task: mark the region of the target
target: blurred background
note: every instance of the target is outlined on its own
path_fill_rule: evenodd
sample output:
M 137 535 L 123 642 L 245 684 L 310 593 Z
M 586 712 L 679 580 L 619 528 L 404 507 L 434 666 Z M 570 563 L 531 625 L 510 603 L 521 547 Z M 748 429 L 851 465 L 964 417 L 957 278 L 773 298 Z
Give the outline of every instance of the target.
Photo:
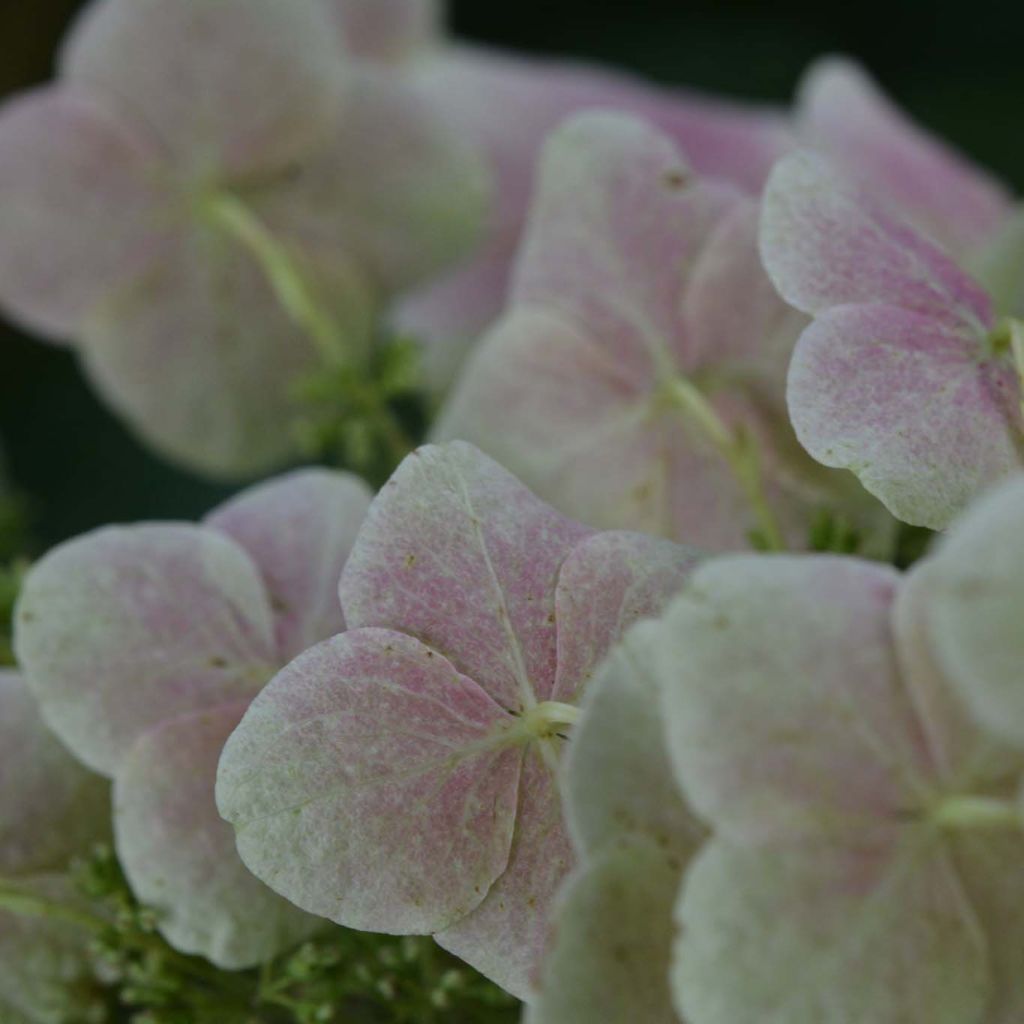
M 846 52 L 862 61 L 906 110 L 1024 191 L 1024 67 L 1020 41 L 1024 18 L 1011 3 L 943 0 L 865 0 L 846 4 L 813 0 L 745 0 L 641 0 L 604 6 L 591 0 L 515 0 L 514 4 L 458 0 L 451 5 L 456 33 L 502 47 L 602 61 L 672 83 L 744 99 L 787 102 L 804 67 L 822 52 Z M 172 469 L 148 454 L 90 394 L 68 352 L 32 342 L 0 319 L 0 437 L 14 481 L 27 499 L 33 535 L 39 548 L 106 522 L 197 517 L 228 492 Z M 79 3 L 74 0 L 0 0 L 0 97 L 49 78 L 54 49 Z

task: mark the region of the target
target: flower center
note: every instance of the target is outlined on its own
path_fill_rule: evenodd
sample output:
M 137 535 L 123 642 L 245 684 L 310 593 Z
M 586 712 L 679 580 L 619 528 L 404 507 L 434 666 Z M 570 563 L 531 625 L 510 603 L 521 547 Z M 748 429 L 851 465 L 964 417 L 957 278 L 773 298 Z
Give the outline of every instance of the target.
M 575 724 L 580 720 L 581 710 L 574 705 L 553 701 L 544 701 L 526 710 L 521 716 L 520 727 L 530 739 L 542 739 L 554 737 L 564 728 Z

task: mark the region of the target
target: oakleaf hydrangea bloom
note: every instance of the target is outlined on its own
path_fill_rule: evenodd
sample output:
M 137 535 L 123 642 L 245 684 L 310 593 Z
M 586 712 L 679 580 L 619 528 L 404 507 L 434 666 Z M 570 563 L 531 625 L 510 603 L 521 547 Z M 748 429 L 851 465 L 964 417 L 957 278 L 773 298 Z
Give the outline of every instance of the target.
M 1022 425 L 1020 376 L 1024 365 L 1024 326 L 1009 317 L 1018 310 L 997 307 L 992 296 L 943 250 L 913 229 L 894 209 L 820 159 L 797 153 L 780 162 L 765 190 L 761 245 L 767 269 L 783 298 L 815 319 L 802 335 L 793 355 L 788 385 L 789 409 L 798 437 L 809 453 L 825 465 L 850 469 L 899 519 L 941 530 L 982 488 L 1021 466 Z
M 337 581 L 371 497 L 363 484 L 345 473 L 302 471 L 256 487 L 213 512 L 202 525 L 150 524 L 105 529 L 60 546 L 30 570 L 17 610 L 15 648 L 50 725 L 84 763 L 114 779 L 114 821 L 117 853 L 138 900 L 156 910 L 161 933 L 179 950 L 203 955 L 223 968 L 259 965 L 317 928 L 318 922 L 279 898 L 249 874 L 235 854 L 233 830 L 220 819 L 213 799 L 216 768 L 223 744 L 265 682 L 300 650 L 345 628 L 336 593 Z
M 843 480 L 826 478 L 801 452 L 784 417 L 784 376 L 793 341 L 805 321 L 778 298 L 760 263 L 757 247 L 758 205 L 719 180 L 696 179 L 669 138 L 636 118 L 604 112 L 580 115 L 558 130 L 548 145 L 508 311 L 481 345 L 437 426 L 438 437 L 463 437 L 492 454 L 556 507 L 596 526 L 638 529 L 712 548 L 744 547 L 754 530 L 768 546 L 805 542 L 815 509 L 842 500 Z M 857 496 L 851 508 L 857 516 L 866 500 Z
M 498 318 L 505 304 L 513 265 L 529 209 L 537 163 L 544 140 L 567 116 L 592 108 L 610 108 L 642 115 L 660 126 L 682 146 L 698 172 L 721 177 L 752 193 L 760 190 L 773 162 L 792 145 L 788 122 L 781 112 L 732 104 L 676 90 L 661 89 L 627 75 L 574 62 L 530 58 L 447 40 L 442 32 L 443 4 L 430 0 L 335 0 L 358 54 L 387 63 L 406 77 L 433 110 L 444 116 L 457 132 L 480 145 L 487 156 L 496 184 L 485 242 L 467 263 L 401 301 L 395 317 L 398 326 L 426 342 L 425 362 L 430 382 L 439 388 L 450 384 L 471 343 Z
M 1024 754 L 1020 616 L 1024 555 L 1019 526 L 1024 510 L 1024 484 L 1018 479 L 973 509 L 936 553 L 904 579 L 889 569 L 851 559 L 735 556 L 701 567 L 661 621 L 646 633 L 661 685 L 672 760 L 689 803 L 714 834 L 690 865 L 677 908 L 678 932 L 671 977 L 679 1016 L 692 1024 L 894 1024 L 912 1019 L 947 1024 L 1009 1024 L 1024 1018 L 1019 966 L 1024 953 L 1024 893 L 1019 876 L 1024 849 L 1024 813 L 1020 801 Z
M 325 0 L 95 0 L 76 24 L 64 48 L 56 84 L 11 100 L 0 116 L 0 302 L 37 332 L 76 344 L 95 385 L 118 412 L 164 454 L 211 475 L 247 475 L 275 466 L 291 454 L 292 382 L 328 355 L 355 361 L 364 355 L 375 317 L 388 297 L 419 282 L 457 257 L 473 242 L 484 203 L 486 178 L 472 146 L 461 143 L 399 77 L 346 57 L 337 22 Z
M 0 672 L 0 1021 L 31 1024 L 80 1020 L 87 1006 L 91 974 L 86 946 L 92 934 L 71 920 L 76 902 L 73 887 L 66 874 L 70 861 L 109 835 L 109 790 L 104 780 L 83 768 L 46 727 L 22 678 L 14 672 Z M 22 914 L 17 911 L 37 900 L 67 908 L 68 916 L 57 919 Z
M 573 862 L 555 781 L 562 745 L 578 714 L 578 700 L 598 664 L 632 621 L 656 614 L 681 586 L 695 559 L 689 548 L 627 532 L 596 533 L 558 514 L 469 444 L 420 448 L 407 458 L 373 504 L 343 574 L 339 591 L 349 631 L 314 647 L 286 667 L 254 702 L 224 750 L 217 785 L 218 807 L 236 829 L 241 858 L 259 877 L 299 906 L 350 927 L 395 933 L 433 933 L 439 943 L 521 998 L 529 997 L 551 898 Z

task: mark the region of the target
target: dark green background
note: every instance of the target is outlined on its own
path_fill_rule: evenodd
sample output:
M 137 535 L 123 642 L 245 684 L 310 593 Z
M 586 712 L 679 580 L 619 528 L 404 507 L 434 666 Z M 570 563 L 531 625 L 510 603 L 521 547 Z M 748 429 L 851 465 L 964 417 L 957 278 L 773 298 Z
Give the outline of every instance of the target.
M 778 2 L 623 2 L 606 6 L 583 0 L 467 0 L 454 4 L 454 22 L 459 33 L 507 47 L 596 59 L 646 73 L 657 79 L 748 98 L 787 101 L 802 69 L 820 52 L 842 51 L 860 58 L 917 118 L 953 140 L 1020 188 L 1024 186 L 1024 20 L 1010 3 L 937 2 L 878 3 Z M 16 482 L 29 499 L 37 543 L 42 546 L 108 521 L 197 516 L 227 492 L 168 468 L 150 455 L 101 407 L 82 383 L 71 355 L 27 339 L 0 321 L 0 432 Z M 77 4 L 74 0 L 0 0 L 0 96 L 48 77 L 53 50 Z

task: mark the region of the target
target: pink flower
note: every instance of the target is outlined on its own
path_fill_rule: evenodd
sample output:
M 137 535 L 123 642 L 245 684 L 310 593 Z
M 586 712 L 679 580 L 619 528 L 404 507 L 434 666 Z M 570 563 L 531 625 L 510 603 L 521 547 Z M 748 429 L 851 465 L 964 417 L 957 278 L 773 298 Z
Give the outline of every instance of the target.
M 230 970 L 260 964 L 315 930 L 319 923 L 278 898 L 248 874 L 235 852 L 233 831 L 217 816 L 213 785 L 221 748 L 254 697 L 279 667 L 304 648 L 345 628 L 336 593 L 337 580 L 369 501 L 369 493 L 355 477 L 323 471 L 302 471 L 256 487 L 213 512 L 202 525 L 150 524 L 104 529 L 60 546 L 31 568 L 16 612 L 16 648 L 27 680 L 52 728 L 82 762 L 113 779 L 117 853 L 138 899 L 158 912 L 160 929 L 172 945 Z

